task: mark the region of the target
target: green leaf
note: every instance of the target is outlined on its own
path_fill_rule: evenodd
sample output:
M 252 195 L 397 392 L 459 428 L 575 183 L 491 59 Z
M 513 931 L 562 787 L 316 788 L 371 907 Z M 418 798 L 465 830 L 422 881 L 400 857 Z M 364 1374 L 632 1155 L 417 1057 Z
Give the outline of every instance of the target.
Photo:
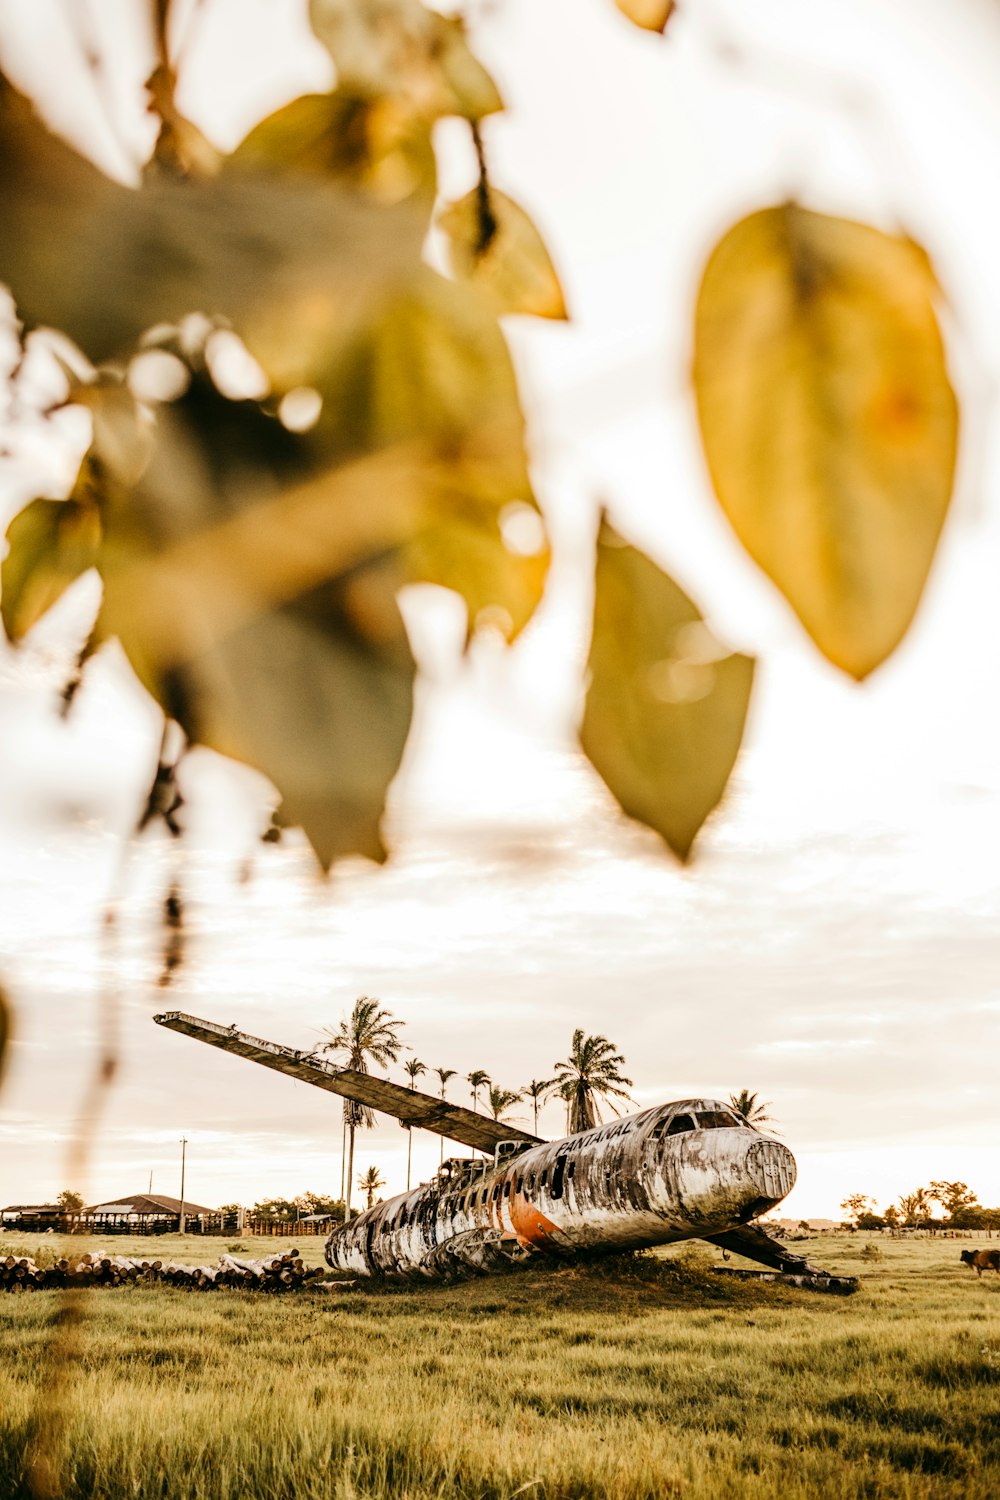
M 400 100 L 413 115 L 428 121 L 453 114 L 476 120 L 503 108 L 495 83 L 467 46 L 462 20 L 445 17 L 413 0 L 310 0 L 309 11 L 313 31 L 332 54 L 341 87 L 361 96 Z
M 457 277 L 469 281 L 489 296 L 499 313 L 519 313 L 564 320 L 567 316 L 562 290 L 548 251 L 534 223 L 516 203 L 496 189 L 480 187 L 449 207 L 437 220 L 447 238 L 452 270 Z
M 589 662 L 590 683 L 580 738 L 585 752 L 626 813 L 657 831 L 680 859 L 687 860 L 698 831 L 722 797 L 741 743 L 754 672 L 753 658 L 727 652 L 712 636 L 695 605 L 669 576 L 602 522 L 598 545 L 594 626 Z
M 15 517 L 8 530 L 9 551 L 0 570 L 0 609 L 8 639 L 17 644 L 81 575 L 96 565 L 101 534 L 100 512 L 92 500 L 72 498 L 65 500 L 36 499 Z
M 41 125 L 25 98 L 0 80 L 0 159 L 4 167 L 4 210 L 0 218 L 0 277 L 10 286 L 20 315 L 29 326 L 48 325 L 65 331 L 96 363 L 131 351 L 146 328 L 179 321 L 194 311 L 230 321 L 279 389 L 308 384 L 317 361 L 365 314 L 369 300 L 419 265 L 428 217 L 426 204 L 416 198 L 393 204 L 377 203 L 345 183 L 310 171 L 262 162 L 259 171 L 222 172 L 212 180 L 181 180 L 155 173 L 138 192 L 113 182 Z
M 615 0 L 618 9 L 630 20 L 639 27 L 662 34 L 676 9 L 676 0 Z
M 791 203 L 754 214 L 735 225 L 715 248 L 704 273 L 696 308 L 694 382 L 704 446 L 716 494 L 745 548 L 785 595 L 819 648 L 836 665 L 860 680 L 887 658 L 905 634 L 920 599 L 950 502 L 956 458 L 958 415 L 935 310 L 938 287 L 926 254 L 914 242 L 856 222 L 820 215 Z

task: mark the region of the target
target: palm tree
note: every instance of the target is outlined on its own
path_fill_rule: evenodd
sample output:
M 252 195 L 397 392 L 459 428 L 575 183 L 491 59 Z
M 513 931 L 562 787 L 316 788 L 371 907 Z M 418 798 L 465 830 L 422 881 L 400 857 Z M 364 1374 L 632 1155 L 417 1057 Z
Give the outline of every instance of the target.
M 916 1225 L 930 1217 L 930 1196 L 927 1188 L 918 1188 L 914 1192 L 900 1196 L 899 1205 L 904 1217 L 904 1222 L 908 1225 Z
M 485 1070 L 477 1069 L 466 1076 L 466 1081 L 471 1085 L 474 1111 L 478 1110 L 478 1097 L 480 1089 L 488 1087 L 491 1082 L 490 1077 Z
M 476 1069 L 466 1076 L 466 1080 L 471 1086 L 474 1112 L 478 1112 L 478 1098 L 480 1089 L 486 1088 L 490 1085 L 491 1080 L 487 1072 L 482 1069 Z
M 492 1084 L 489 1089 L 488 1102 L 493 1118 L 499 1121 L 508 1109 L 521 1098 L 520 1092 L 508 1090 Z
M 369 1061 L 383 1068 L 397 1060 L 402 1047 L 398 1032 L 405 1023 L 392 1017 L 376 998 L 361 995 L 355 1002 L 349 1018 L 340 1022 L 336 1030 L 324 1028 L 329 1040 L 316 1049 L 345 1057 L 347 1066 L 359 1072 L 369 1073 Z M 345 1101 L 345 1122 L 349 1139 L 348 1149 L 344 1216 L 346 1222 L 349 1216 L 356 1128 L 370 1128 L 375 1124 L 373 1110 L 353 1101 Z
M 432 1070 L 438 1077 L 440 1081 L 440 1096 L 443 1101 L 446 1096 L 446 1083 L 456 1074 L 456 1070 L 447 1068 L 436 1068 Z M 442 1135 L 441 1140 L 440 1162 L 443 1163 L 444 1137 Z
M 770 1101 L 759 1102 L 759 1094 L 743 1088 L 738 1095 L 729 1095 L 729 1102 L 733 1110 L 745 1120 L 750 1126 L 756 1126 L 769 1122 L 773 1119 L 767 1112 L 770 1106 Z
M 409 1078 L 409 1086 L 411 1090 L 415 1089 L 416 1079 L 427 1072 L 426 1066 L 414 1056 L 404 1063 L 404 1070 Z M 409 1192 L 411 1181 L 412 1128 L 407 1126 L 408 1136 L 407 1171 L 406 1187 Z
M 603 1036 L 586 1036 L 579 1027 L 573 1034 L 569 1058 L 556 1065 L 556 1082 L 560 1095 L 567 1102 L 569 1134 L 573 1134 L 593 1128 L 601 1119 L 598 1102 L 603 1099 L 615 1114 L 620 1113 L 610 1101 L 614 1098 L 629 1099 L 627 1089 L 633 1081 L 621 1074 L 620 1065 L 624 1063 L 623 1055 L 615 1051 L 612 1043 Z
M 371 1165 L 357 1180 L 357 1185 L 360 1191 L 366 1195 L 367 1199 L 366 1207 L 370 1210 L 373 1206 L 375 1192 L 385 1186 L 385 1181 L 376 1165 Z
M 555 1086 L 556 1080 L 549 1080 L 533 1080 L 521 1091 L 522 1097 L 532 1100 L 534 1132 L 537 1136 L 538 1126 L 538 1111 L 541 1103 Z

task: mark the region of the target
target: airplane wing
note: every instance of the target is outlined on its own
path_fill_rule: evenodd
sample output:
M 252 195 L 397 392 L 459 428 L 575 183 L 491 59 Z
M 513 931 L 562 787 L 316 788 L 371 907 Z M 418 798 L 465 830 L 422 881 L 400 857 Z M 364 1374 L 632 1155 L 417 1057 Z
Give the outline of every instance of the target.
M 476 1112 L 378 1077 L 351 1069 L 340 1069 L 308 1052 L 298 1051 L 181 1012 L 168 1012 L 153 1016 L 156 1023 L 398 1119 L 402 1125 L 421 1128 L 469 1147 L 492 1153 L 499 1143 L 507 1140 L 536 1145 L 541 1138 Z

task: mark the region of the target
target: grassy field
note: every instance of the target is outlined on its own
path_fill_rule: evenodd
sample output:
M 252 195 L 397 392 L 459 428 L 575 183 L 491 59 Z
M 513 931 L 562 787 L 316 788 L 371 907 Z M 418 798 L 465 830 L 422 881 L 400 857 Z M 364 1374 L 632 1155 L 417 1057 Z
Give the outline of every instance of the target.
M 992 1500 L 1000 1494 L 1000 1277 L 977 1278 L 959 1263 L 957 1241 L 880 1242 L 880 1258 L 863 1259 L 866 1238 L 845 1236 L 799 1245 L 829 1269 L 864 1277 L 862 1290 L 849 1300 L 712 1278 L 698 1249 L 599 1268 L 527 1273 L 449 1287 L 429 1285 L 270 1297 L 232 1291 L 204 1294 L 141 1286 L 74 1294 L 87 1310 L 69 1380 L 64 1441 L 55 1493 L 67 1500 L 358 1500 L 375 1497 L 499 1500 L 503 1497 L 722 1500 L 900 1496 Z M 0 1498 L 24 1497 L 23 1456 L 58 1294 L 0 1297 Z M 214 1259 L 230 1242 L 189 1240 L 104 1242 L 195 1263 Z M 249 1252 L 277 1249 L 292 1242 L 242 1240 Z M 300 1240 L 307 1259 L 320 1260 L 322 1240 Z

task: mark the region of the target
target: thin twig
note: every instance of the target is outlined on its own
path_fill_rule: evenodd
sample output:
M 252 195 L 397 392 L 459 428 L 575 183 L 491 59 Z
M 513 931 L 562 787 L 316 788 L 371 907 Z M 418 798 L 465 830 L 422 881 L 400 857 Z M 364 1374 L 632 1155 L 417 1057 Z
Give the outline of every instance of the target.
M 477 188 L 478 234 L 474 248 L 475 259 L 479 260 L 487 253 L 499 229 L 499 224 L 492 205 L 484 145 L 478 121 L 470 121 L 470 127 L 476 152 L 479 169 Z

